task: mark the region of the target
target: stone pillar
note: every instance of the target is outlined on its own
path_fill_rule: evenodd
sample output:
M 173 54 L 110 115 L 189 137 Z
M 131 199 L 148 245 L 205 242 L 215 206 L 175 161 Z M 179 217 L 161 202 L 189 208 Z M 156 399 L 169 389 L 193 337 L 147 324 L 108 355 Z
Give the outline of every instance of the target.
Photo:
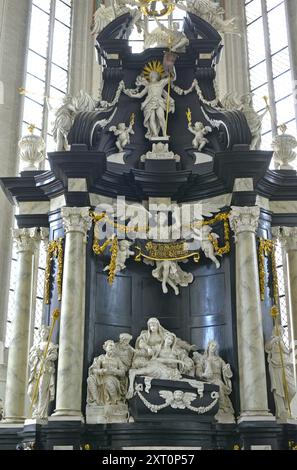
M 288 33 L 289 47 L 290 51 L 291 67 L 292 76 L 295 100 L 295 107 L 296 121 L 297 119 L 297 4 L 296 0 L 285 0 L 286 13 L 287 17 Z
M 66 237 L 64 263 L 63 286 L 60 327 L 59 352 L 57 383 L 57 393 L 56 408 L 54 416 L 81 416 L 82 383 L 83 369 L 84 345 L 85 305 L 85 275 L 86 253 L 86 235 L 91 226 L 91 220 L 89 216 L 89 208 L 72 208 L 66 207 L 61 209 Z
M 29 347 L 29 330 L 31 306 L 31 296 L 34 260 L 34 255 L 38 248 L 40 236 L 36 229 L 17 229 L 13 231 L 14 240 L 16 244 L 18 257 L 15 296 L 15 315 L 13 321 L 13 328 L 12 339 L 9 351 L 7 373 L 5 412 L 6 422 L 11 423 L 19 423 L 24 421 L 25 403 L 27 384 L 28 351 Z
M 0 0 L 0 130 L 0 146 L 1 150 L 0 157 L 1 177 L 17 176 L 19 160 L 18 159 L 17 146 L 20 135 L 20 117 L 22 113 L 22 103 L 23 99 L 17 92 L 18 88 L 24 86 L 24 77 L 28 29 L 30 18 L 30 10 L 31 0 Z M 13 224 L 13 210 L 4 193 L 0 190 L 0 209 L 1 219 L 0 242 L 0 259 L 2 260 L 0 274 L 0 342 L 5 343 L 5 336 L 10 274 L 11 242 L 10 228 Z
M 220 2 L 225 11 L 225 20 L 236 17 L 236 23 L 239 33 L 240 34 L 224 34 L 223 39 L 224 49 L 223 49 L 220 63 L 217 69 L 217 80 L 221 98 L 227 93 L 237 93 L 240 95 L 248 93 L 250 89 L 248 69 L 248 53 L 246 31 L 246 25 L 245 12 L 243 2 L 236 0 L 224 0 Z
M 81 89 L 93 96 L 93 83 L 95 70 L 92 69 L 96 67 L 99 71 L 99 65 L 95 63 L 95 54 L 94 39 L 90 30 L 94 8 L 94 0 L 73 0 L 73 21 L 72 26 L 73 30 L 72 37 L 70 68 L 70 73 L 69 92 L 73 95 L 77 94 Z M 93 98 L 98 98 L 98 83 L 96 83 L 96 92 Z
M 240 420 L 266 419 L 270 416 L 268 410 L 267 389 L 265 365 L 264 342 L 263 336 L 258 264 L 255 234 L 257 230 L 260 211 L 259 207 L 233 207 L 230 216 L 231 227 L 235 234 L 236 246 L 236 294 L 237 316 L 237 333 L 239 369 L 241 413 Z

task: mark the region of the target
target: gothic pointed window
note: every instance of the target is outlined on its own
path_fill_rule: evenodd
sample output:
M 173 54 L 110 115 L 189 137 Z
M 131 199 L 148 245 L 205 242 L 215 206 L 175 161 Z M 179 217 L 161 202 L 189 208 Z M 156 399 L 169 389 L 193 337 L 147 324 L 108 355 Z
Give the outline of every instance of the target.
M 52 116 L 47 105 L 47 100 L 53 109 L 59 107 L 68 90 L 72 20 L 72 0 L 32 0 L 32 3 L 26 66 L 25 83 L 23 84 L 24 94 L 22 124 L 22 136 L 28 133 L 27 125 L 32 124 L 36 125 L 35 133 L 44 137 L 47 152 L 55 151 L 55 144 L 52 133 Z M 32 320 L 34 317 L 34 327 L 35 333 L 42 322 L 43 302 L 43 290 L 45 266 L 45 254 L 41 243 L 38 264 L 38 269 L 35 281 L 34 297 L 32 301 Z M 11 338 L 11 325 L 14 312 L 14 296 L 16 277 L 16 265 L 17 261 L 15 249 L 13 251 L 6 334 L 6 346 L 9 346 Z M 47 159 L 41 169 L 49 169 Z M 20 171 L 24 168 L 21 162 Z
M 271 114 L 267 113 L 263 119 L 262 138 L 262 148 L 270 150 L 273 136 L 277 134 L 278 125 L 286 124 L 288 133 L 296 135 L 296 118 L 294 88 L 292 81 L 290 57 L 288 39 L 285 0 L 247 0 L 245 4 L 249 60 L 250 89 L 254 96 L 254 107 L 261 115 L 265 110 L 264 96 L 269 99 Z

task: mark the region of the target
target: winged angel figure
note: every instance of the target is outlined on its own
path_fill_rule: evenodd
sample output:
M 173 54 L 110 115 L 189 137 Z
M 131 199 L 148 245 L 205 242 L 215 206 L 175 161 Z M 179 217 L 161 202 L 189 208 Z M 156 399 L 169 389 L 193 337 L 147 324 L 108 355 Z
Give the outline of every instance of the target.
M 221 100 L 221 104 L 224 110 L 232 111 L 237 110 L 242 111 L 245 116 L 252 135 L 252 141 L 250 147 L 251 150 L 258 150 L 261 146 L 262 123 L 265 116 L 269 110 L 268 106 L 264 112 L 260 114 L 255 111 L 253 104 L 253 94 L 251 93 L 245 94 L 241 96 L 235 95 L 237 94 L 227 93 Z
M 181 31 L 179 31 L 179 22 L 174 22 L 171 30 L 165 26 L 159 21 L 155 19 L 158 26 L 148 35 L 146 37 L 144 45 L 145 49 L 153 47 L 170 47 L 173 52 L 179 51 L 189 44 L 189 41 L 185 34 Z
M 132 17 L 131 29 L 135 24 L 137 27 L 139 32 L 141 32 L 143 27 L 141 20 L 142 13 L 136 8 L 130 8 L 134 6 L 139 6 L 135 0 L 112 0 L 111 4 L 110 6 L 100 5 L 94 14 L 93 19 L 93 23 L 91 29 L 92 34 L 95 35 L 99 34 L 106 26 L 118 17 L 126 13 L 130 13 Z
M 159 390 L 159 395 L 164 399 L 167 405 L 174 409 L 180 409 L 182 410 L 188 408 L 192 405 L 191 404 L 197 397 L 196 393 L 185 392 L 178 390 L 177 390 L 173 392 L 165 390 L 161 390 L 160 392 Z
M 224 20 L 225 11 L 219 4 L 213 1 L 209 0 L 186 0 L 183 2 L 177 2 L 177 7 L 183 10 L 188 12 L 193 13 L 200 17 L 209 23 L 217 30 L 222 33 L 236 33 L 237 29 L 235 25 L 235 17 L 228 20 Z
M 207 258 L 214 262 L 217 268 L 220 268 L 220 263 L 216 256 L 214 247 L 211 238 L 218 239 L 219 235 L 213 232 L 211 226 L 203 226 L 200 224 L 204 219 L 204 217 L 210 217 L 214 214 L 219 212 L 222 207 L 231 204 L 226 195 L 223 201 L 222 197 L 213 199 L 207 202 L 201 201 L 191 206 L 190 204 L 181 206 L 175 205 L 171 207 L 157 207 L 150 211 L 140 204 L 128 204 L 120 198 L 113 207 L 112 212 L 117 215 L 117 221 L 126 225 L 130 240 L 151 240 L 158 243 L 167 243 L 180 240 L 186 240 L 185 244 L 188 250 L 196 251 L 201 249 Z M 176 295 L 180 294 L 178 286 L 185 287 L 193 281 L 193 277 L 191 273 L 183 271 L 178 262 L 169 260 L 161 261 L 156 261 L 144 259 L 144 263 L 153 267 L 152 274 L 162 285 L 163 293 L 168 294 L 168 285 L 174 290 Z M 168 224 L 168 215 L 170 211 L 172 215 L 172 223 Z M 99 234 L 95 235 L 99 238 Z M 125 266 L 123 263 L 123 270 Z

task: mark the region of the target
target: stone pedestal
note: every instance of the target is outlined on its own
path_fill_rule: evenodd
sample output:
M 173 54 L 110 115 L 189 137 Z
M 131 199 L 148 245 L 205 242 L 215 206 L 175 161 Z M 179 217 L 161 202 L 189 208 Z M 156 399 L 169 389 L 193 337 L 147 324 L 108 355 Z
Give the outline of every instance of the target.
M 267 389 L 262 321 L 258 266 L 255 234 L 257 229 L 260 212 L 259 207 L 233 207 L 230 217 L 231 226 L 235 234 L 236 246 L 236 290 L 237 320 L 237 332 L 239 367 L 240 396 L 241 410 L 240 419 L 267 419 L 270 415 L 268 411 Z
M 119 404 L 117 405 L 93 406 L 87 405 L 86 410 L 86 424 L 97 424 L 120 423 L 128 423 L 128 405 L 124 404 Z
M 81 416 L 82 384 L 83 368 L 84 346 L 85 304 L 86 235 L 91 225 L 91 220 L 89 216 L 89 208 L 72 208 L 64 207 L 62 211 L 63 222 L 66 235 L 64 263 L 63 286 L 63 293 L 61 311 L 58 370 L 57 379 L 57 391 L 56 408 L 54 416 Z
M 17 247 L 17 253 L 18 259 L 15 295 L 15 315 L 13 321 L 13 328 L 12 339 L 9 351 L 7 371 L 7 378 L 5 408 L 5 421 L 8 423 L 18 423 L 24 421 L 25 393 L 26 395 L 27 381 L 28 351 L 31 302 L 31 296 L 33 272 L 33 261 L 34 255 L 37 250 L 40 236 L 36 229 L 18 229 L 13 231 L 14 240 Z

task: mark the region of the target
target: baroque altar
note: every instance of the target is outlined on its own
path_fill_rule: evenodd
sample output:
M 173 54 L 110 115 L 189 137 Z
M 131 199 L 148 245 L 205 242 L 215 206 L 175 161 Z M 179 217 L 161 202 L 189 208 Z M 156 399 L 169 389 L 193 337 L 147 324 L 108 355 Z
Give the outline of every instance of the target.
M 18 206 L 17 227 L 13 232 L 19 263 L 13 338 L 9 353 L 4 419 L 0 426 L 0 448 L 35 441 L 42 450 L 68 445 L 74 448 L 121 448 L 135 446 L 155 445 L 231 449 L 238 445 L 246 449 L 263 444 L 275 449 L 297 440 L 296 411 L 296 385 L 294 375 L 297 333 L 296 307 L 292 306 L 293 322 L 289 346 L 283 343 L 280 321 L 275 249 L 279 240 L 285 241 L 291 271 L 296 261 L 297 177 L 293 169 L 269 169 L 273 152 L 260 150 L 262 117 L 253 109 L 252 97 L 219 96 L 216 74 L 223 46 L 222 33 L 236 33 L 236 19 L 225 20 L 222 9 L 213 1 L 188 0 L 181 2 L 165 2 L 161 12 L 148 2 L 139 9 L 138 2 L 114 1 L 114 7 L 99 6 L 92 27 L 99 63 L 103 69 L 104 83 L 98 100 L 82 90 L 75 96 L 67 96 L 55 114 L 53 133 L 57 145 L 56 152 L 49 153 L 50 172 L 39 170 L 38 164 L 43 157 L 44 142 L 30 133 L 20 144 L 20 156 L 31 165 L 18 177 L 0 178 L 0 184 L 10 202 Z M 42 243 L 46 251 L 43 327 L 38 341 L 30 350 L 29 317 L 34 260 Z M 144 37 L 144 51 L 134 54 L 128 41 L 133 30 L 142 35 L 148 19 L 156 21 L 152 35 Z M 278 163 L 292 161 L 294 141 L 279 136 L 275 143 Z M 186 13 L 183 22 L 166 27 L 163 20 L 177 8 Z M 291 146 L 288 159 L 284 148 L 287 139 Z M 26 394 L 31 404 L 26 409 Z

